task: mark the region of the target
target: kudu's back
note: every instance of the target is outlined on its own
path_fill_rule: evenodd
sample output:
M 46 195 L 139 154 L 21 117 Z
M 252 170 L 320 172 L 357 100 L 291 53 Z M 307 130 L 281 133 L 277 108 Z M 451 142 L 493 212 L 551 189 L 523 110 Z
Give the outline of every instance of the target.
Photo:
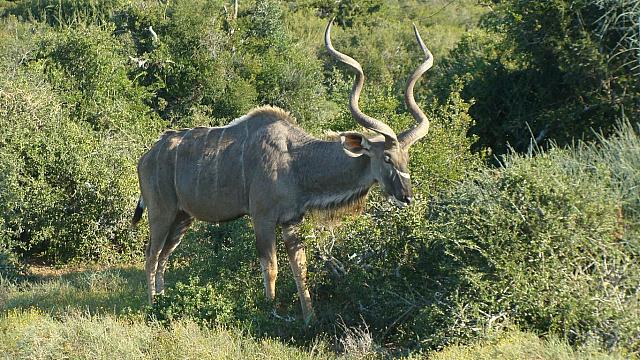
M 300 130 L 291 124 L 292 120 L 289 114 L 277 108 L 263 107 L 256 110 L 224 127 L 202 127 L 166 132 L 139 161 L 138 171 L 142 197 L 150 209 L 169 212 L 178 210 L 183 211 L 198 219 L 211 222 L 218 222 L 233 219 L 250 213 L 253 204 L 266 194 L 278 192 L 276 181 L 288 164 L 287 150 L 292 136 Z

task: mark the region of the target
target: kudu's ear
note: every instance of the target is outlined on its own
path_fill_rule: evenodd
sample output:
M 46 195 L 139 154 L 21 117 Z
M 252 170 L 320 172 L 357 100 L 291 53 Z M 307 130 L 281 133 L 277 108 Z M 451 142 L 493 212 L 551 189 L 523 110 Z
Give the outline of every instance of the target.
M 371 146 L 367 138 L 363 135 L 359 133 L 355 132 L 344 132 L 340 134 L 340 139 L 343 147 L 346 154 L 352 157 L 358 157 L 364 155 L 369 155 L 369 151 Z

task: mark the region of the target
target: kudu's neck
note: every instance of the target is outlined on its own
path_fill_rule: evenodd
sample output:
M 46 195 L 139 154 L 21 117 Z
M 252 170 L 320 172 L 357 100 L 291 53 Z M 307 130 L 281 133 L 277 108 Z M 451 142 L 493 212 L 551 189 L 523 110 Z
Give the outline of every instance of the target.
M 295 162 L 295 170 L 297 174 L 299 183 L 311 207 L 324 208 L 339 207 L 364 196 L 375 181 L 371 171 L 371 164 L 369 156 L 351 157 L 345 153 L 341 144 L 337 142 L 314 140 L 301 145 L 294 154 Z

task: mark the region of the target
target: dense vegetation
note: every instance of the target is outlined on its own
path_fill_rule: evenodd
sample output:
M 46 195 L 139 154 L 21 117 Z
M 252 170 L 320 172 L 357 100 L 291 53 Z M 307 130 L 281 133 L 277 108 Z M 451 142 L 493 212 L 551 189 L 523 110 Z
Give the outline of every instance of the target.
M 95 335 L 96 326 L 132 333 L 149 331 L 169 351 L 181 351 L 182 345 L 167 342 L 183 333 L 194 334 L 194 342 L 227 342 L 230 350 L 267 347 L 276 356 L 307 357 L 295 350 L 283 350 L 269 340 L 244 339 L 228 329 L 257 337 L 280 338 L 316 351 L 310 356 L 329 357 L 326 341 L 355 356 L 429 351 L 480 340 L 503 351 L 504 338 L 530 342 L 529 334 L 549 336 L 549 344 L 563 344 L 593 350 L 640 353 L 639 265 L 640 245 L 640 139 L 637 134 L 640 103 L 639 5 L 619 0 L 485 1 L 277 1 L 273 0 L 241 1 L 237 17 L 231 2 L 196 0 L 169 2 L 142 0 L 0 0 L 0 335 L 0 345 L 16 356 L 31 356 L 16 349 L 9 327 L 31 334 L 70 325 L 60 342 L 49 342 L 51 352 Z M 411 148 L 411 168 L 417 203 L 401 211 L 382 201 L 374 190 L 364 214 L 335 223 L 316 215 L 307 219 L 304 227 L 317 320 L 311 328 L 273 317 L 265 300 L 250 222 L 243 218 L 227 224 L 196 224 L 172 259 L 168 273 L 168 291 L 152 310 L 144 306 L 144 283 L 98 272 L 68 285 L 39 285 L 25 274 L 25 263 L 55 265 L 140 263 L 147 232 L 128 225 L 138 195 L 135 162 L 165 128 L 223 125 L 261 103 L 289 109 L 301 126 L 314 135 L 356 128 L 346 105 L 353 76 L 323 51 L 322 30 L 331 16 L 336 16 L 335 47 L 359 60 L 368 77 L 360 107 L 399 130 L 414 123 L 402 101 L 404 82 L 421 58 L 409 24 L 416 23 L 437 61 L 416 89 L 417 98 L 433 124 L 428 137 Z M 283 265 L 277 288 L 278 308 L 295 317 L 299 312 L 294 280 Z M 151 334 L 121 345 L 135 352 L 150 341 Z M 90 311 L 89 315 L 65 314 L 65 307 Z M 558 356 L 575 356 L 564 347 Z M 195 346 L 206 353 L 213 348 Z
M 534 3 L 522 0 L 496 1 L 496 6 L 482 19 L 480 29 L 470 32 L 443 63 L 440 96 L 445 96 L 452 81 L 462 83 L 462 99 L 476 102 L 469 112 L 475 121 L 469 133 L 478 136 L 474 150 L 488 148 L 495 154 L 504 154 L 510 146 L 525 152 L 533 139 L 537 144 L 545 147 L 552 143 L 567 145 L 578 139 L 595 140 L 599 132 L 610 135 L 621 118 L 637 119 L 640 114 L 640 97 L 638 79 L 640 72 L 640 56 L 638 52 L 640 19 L 637 2 L 612 0 L 576 1 L 553 0 Z

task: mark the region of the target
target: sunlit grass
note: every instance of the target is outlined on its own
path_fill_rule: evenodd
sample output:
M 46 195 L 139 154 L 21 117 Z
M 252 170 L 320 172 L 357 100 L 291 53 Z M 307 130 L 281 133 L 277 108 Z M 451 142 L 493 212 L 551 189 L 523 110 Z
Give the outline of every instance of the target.
M 74 268 L 58 270 L 52 270 L 44 268 L 37 268 L 33 270 L 32 280 L 19 283 L 13 283 L 6 280 L 1 280 L 0 303 L 0 309 L 7 311 L 13 309 L 23 309 L 36 308 L 43 312 L 56 316 L 70 311 L 83 312 L 90 314 L 129 314 L 143 311 L 147 302 L 145 277 L 141 265 L 135 266 L 131 265 L 112 268 Z
M 109 268 L 70 268 L 59 270 L 36 268 L 30 281 L 18 283 L 0 279 L 0 354 L 6 359 L 50 359 L 54 358 L 97 359 L 251 359 L 276 358 L 280 359 L 381 358 L 389 357 L 393 353 L 376 344 L 363 344 L 358 332 L 346 331 L 348 338 L 334 339 L 329 336 L 321 336 L 304 348 L 288 345 L 285 341 L 269 338 L 256 338 L 243 328 L 201 327 L 189 319 L 174 322 L 168 327 L 147 316 L 144 276 L 141 265 Z M 428 354 L 429 358 L 440 360 L 506 359 L 622 359 L 622 355 L 609 355 L 590 348 L 575 350 L 559 339 L 542 340 L 533 334 L 512 330 L 499 335 L 494 339 L 466 346 L 451 346 L 440 352 Z M 331 342 L 356 344 L 343 353 L 335 353 L 336 346 Z M 409 358 L 425 358 L 427 354 L 411 354 Z
M 432 354 L 428 359 L 437 360 L 492 360 L 496 359 L 507 360 L 522 360 L 555 359 L 559 360 L 580 359 L 624 359 L 625 357 L 619 354 L 607 354 L 602 352 L 595 347 L 589 347 L 577 350 L 573 349 L 566 343 L 555 338 L 544 340 L 533 334 L 516 331 L 512 331 L 504 334 L 493 341 L 485 341 L 467 346 L 451 346 L 440 352 Z
M 90 315 L 86 313 L 72 312 L 55 319 L 39 310 L 13 310 L 0 316 L 0 353 L 9 358 L 47 359 L 51 358 L 96 359 L 260 359 L 268 358 L 289 359 L 322 359 L 331 357 L 330 353 L 321 348 L 314 347 L 308 350 L 297 349 L 271 339 L 256 340 L 238 330 L 200 328 L 191 321 L 176 322 L 167 328 L 154 321 L 127 321 L 112 315 Z

